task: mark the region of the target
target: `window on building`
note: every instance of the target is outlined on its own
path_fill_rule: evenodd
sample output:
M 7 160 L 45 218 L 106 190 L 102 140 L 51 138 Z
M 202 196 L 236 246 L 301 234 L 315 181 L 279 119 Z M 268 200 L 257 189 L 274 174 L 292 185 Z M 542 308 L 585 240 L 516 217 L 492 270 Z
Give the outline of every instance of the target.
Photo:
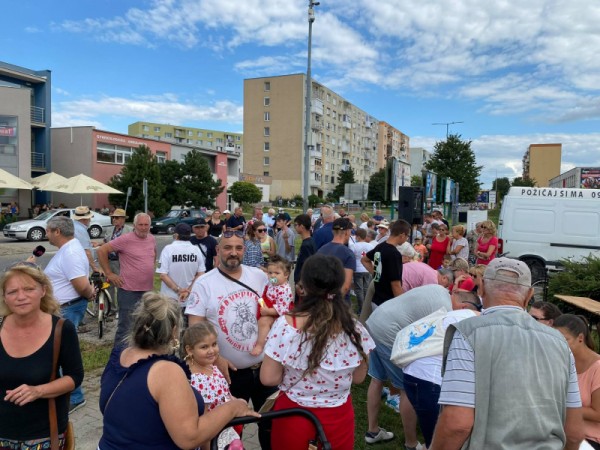
M 264 112 L 264 121 L 270 121 L 270 113 L 271 112 L 268 111 Z
M 161 128 L 159 127 L 154 127 L 154 132 L 160 132 L 161 130 Z
M 193 136 L 193 131 L 189 130 L 188 131 L 188 136 Z
M 264 151 L 270 151 L 270 142 L 264 142 Z
M 202 131 L 198 131 L 197 134 L 198 137 L 202 137 L 203 136 L 203 132 Z
M 270 81 L 265 81 L 264 84 L 264 91 L 270 91 L 271 87 L 271 85 Z
M 143 125 L 142 128 L 143 131 L 149 131 L 149 126 L 147 125 Z
M 223 142 L 223 138 L 216 138 L 216 143 L 218 144 L 222 144 Z
M 265 176 L 270 176 L 269 173 L 269 171 L 264 171 L 263 174 Z
M 101 143 L 97 143 L 97 162 L 109 163 L 118 164 L 124 164 L 128 160 L 129 160 L 134 149 L 129 147 L 120 146 L 109 144 Z
M 211 132 L 207 132 L 207 138 L 211 138 L 213 137 L 213 133 Z
M 212 143 L 213 145 L 212 141 L 206 141 L 205 144 L 206 147 L 212 147 Z
M 241 150 L 241 145 L 240 144 L 236 144 L 236 148 L 237 150 Z
M 241 136 L 236 136 L 236 141 L 241 141 Z
M 335 184 L 335 176 L 331 176 L 331 184 Z
M 156 159 L 159 164 L 161 164 L 165 163 L 167 159 L 167 155 L 166 152 L 161 152 L 157 151 L 156 154 Z
M 264 127 L 264 136 L 270 136 L 270 128 L 268 127 Z
M 263 160 L 263 165 L 269 165 L 270 163 L 270 157 L 264 157 Z
M 264 102 L 264 106 L 269 106 L 270 104 L 270 97 L 264 97 Z
M 164 135 L 165 138 L 172 138 L 172 133 L 168 132 L 165 132 Z
M 203 145 L 203 140 L 198 140 L 196 141 L 197 145 Z

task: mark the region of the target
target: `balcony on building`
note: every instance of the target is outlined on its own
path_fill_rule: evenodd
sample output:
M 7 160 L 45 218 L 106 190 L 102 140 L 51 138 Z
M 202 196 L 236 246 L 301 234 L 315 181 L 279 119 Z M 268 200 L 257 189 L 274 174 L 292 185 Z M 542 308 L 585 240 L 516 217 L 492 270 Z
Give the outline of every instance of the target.
M 309 156 L 312 158 L 316 158 L 321 159 L 322 157 L 321 146 L 319 143 L 316 147 L 312 145 L 309 146 Z
M 315 131 L 319 131 L 323 129 L 323 125 L 322 116 L 317 114 L 312 114 L 311 119 L 311 129 Z
M 311 113 L 320 114 L 318 115 L 323 115 L 323 109 L 324 111 L 323 105 L 323 101 L 320 99 L 316 97 L 312 97 L 311 104 Z
M 41 153 L 33 152 L 31 152 L 31 169 L 32 171 L 41 172 L 46 172 L 47 170 L 45 162 L 46 162 L 45 154 Z
M 44 128 L 46 127 L 45 120 L 45 108 L 35 106 L 31 106 L 30 112 L 31 126 L 33 127 Z
M 312 186 L 320 187 L 322 183 L 321 181 L 322 177 L 320 173 L 314 173 L 314 172 L 309 174 L 309 185 Z
M 349 154 L 350 152 L 350 144 L 349 142 L 344 140 L 341 144 L 341 150 L 343 154 Z

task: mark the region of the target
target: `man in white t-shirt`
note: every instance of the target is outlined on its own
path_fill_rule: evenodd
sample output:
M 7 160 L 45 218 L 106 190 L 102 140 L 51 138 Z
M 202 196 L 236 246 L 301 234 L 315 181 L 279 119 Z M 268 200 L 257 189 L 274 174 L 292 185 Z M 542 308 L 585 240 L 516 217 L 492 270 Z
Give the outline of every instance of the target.
M 47 265 L 44 271 L 51 281 L 55 297 L 61 306 L 61 313 L 63 317 L 70 320 L 77 329 L 85 314 L 88 302 L 94 298 L 94 289 L 89 281 L 89 263 L 85 252 L 79 241 L 74 238 L 74 223 L 69 217 L 59 216 L 49 220 L 46 227 L 46 235 L 50 243 L 59 249 Z M 81 385 L 71 392 L 70 403 L 70 413 L 86 404 Z
M 220 354 L 217 364 L 227 379 L 231 379 L 230 389 L 233 396 L 247 400 L 251 398 L 254 408 L 258 410 L 264 404 L 264 400 L 277 389 L 260 384 L 259 373 L 263 355 L 254 356 L 250 354 L 258 338 L 258 323 L 257 319 L 258 301 L 268 282 L 267 274 L 260 269 L 242 265 L 244 250 L 244 235 L 242 231 L 225 231 L 217 248 L 219 263 L 217 270 L 212 270 L 196 280 L 193 285 L 186 310 L 190 326 L 206 319 L 217 329 Z M 260 423 L 259 428 L 259 438 L 262 449 L 270 449 L 270 423 Z
M 155 272 L 160 274 L 161 284 L 161 292 L 171 298 L 180 302 L 180 306 L 185 307 L 187 299 L 194 281 L 206 271 L 204 257 L 199 248 L 190 242 L 191 232 L 191 228 L 188 224 L 180 223 L 175 227 L 174 238 L 174 242 L 164 247 L 161 253 L 158 267 Z

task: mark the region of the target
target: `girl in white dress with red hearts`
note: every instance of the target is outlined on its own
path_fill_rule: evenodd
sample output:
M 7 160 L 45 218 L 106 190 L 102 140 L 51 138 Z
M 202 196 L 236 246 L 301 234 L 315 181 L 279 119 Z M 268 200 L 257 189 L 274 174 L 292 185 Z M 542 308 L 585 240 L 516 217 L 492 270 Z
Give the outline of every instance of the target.
M 376 346 L 366 330 L 353 315 L 341 292 L 345 279 L 345 271 L 339 258 L 315 253 L 304 262 L 301 275 L 304 295 L 293 311 L 278 318 L 270 331 L 265 348 L 260 377 L 262 384 L 269 386 L 279 385 L 280 393 L 273 407 L 274 411 L 290 408 L 302 408 L 313 412 L 318 418 L 332 447 L 337 450 L 352 450 L 354 446 L 354 412 L 349 392 L 353 383 L 361 383 L 366 377 L 368 365 L 368 353 Z M 302 416 L 275 419 L 272 424 L 271 443 L 272 449 L 306 450 L 309 441 L 315 438 L 316 432 L 312 422 Z
M 291 263 L 285 258 L 278 255 L 274 255 L 267 261 L 267 273 L 269 278 L 269 282 L 265 288 L 262 297 L 259 301 L 259 309 L 257 314 L 258 330 L 258 338 L 256 343 L 250 354 L 254 356 L 260 355 L 263 351 L 267 336 L 272 326 L 276 319 L 290 311 L 292 307 L 294 297 L 289 282 L 289 278 L 291 271 Z
M 182 338 L 182 347 L 185 354 L 184 358 L 187 363 L 191 373 L 190 384 L 203 396 L 206 412 L 210 411 L 232 399 L 228 384 L 224 376 L 215 364 L 219 354 L 216 329 L 208 322 L 204 321 L 193 325 L 186 329 Z M 239 434 L 231 428 L 227 428 L 219 435 L 219 449 L 223 447 L 235 439 L 239 439 Z M 201 448 L 209 448 L 208 443 Z M 243 427 L 239 428 L 240 433 Z

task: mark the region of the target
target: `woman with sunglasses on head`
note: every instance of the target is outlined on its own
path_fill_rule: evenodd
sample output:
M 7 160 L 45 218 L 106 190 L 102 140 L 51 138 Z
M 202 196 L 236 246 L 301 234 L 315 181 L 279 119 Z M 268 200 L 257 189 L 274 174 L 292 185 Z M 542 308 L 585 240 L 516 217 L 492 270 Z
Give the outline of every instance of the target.
M 553 326 L 561 332 L 567 341 L 574 358 L 582 404 L 583 424 L 586 441 L 596 450 L 600 450 L 600 357 L 595 350 L 595 343 L 591 335 L 589 325 L 585 317 L 571 314 L 563 314 L 555 319 Z
M 242 264 L 253 267 L 262 267 L 264 262 L 261 244 L 260 235 L 265 233 L 260 233 L 256 230 L 266 230 L 266 225 L 261 221 L 257 220 L 255 221 L 249 221 L 247 225 L 244 241 L 245 249 Z
M 54 297 L 51 282 L 39 267 L 29 262 L 22 262 L 12 266 L 3 274 L 0 283 L 0 386 L 3 400 L 0 404 L 0 449 L 51 449 L 51 435 L 49 407 L 49 399 L 55 399 L 59 446 L 62 450 L 64 443 L 64 434 L 68 425 L 69 393 L 82 383 L 84 373 L 77 334 L 73 323 L 67 320 L 62 325 L 57 365 L 63 370 L 52 375 L 55 336 L 60 318 L 60 306 Z
M 551 303 L 543 301 L 537 301 L 532 304 L 530 308 L 529 313 L 534 319 L 544 324 L 552 327 L 554 325 L 554 321 L 563 314 L 562 313 L 559 308 L 555 305 Z
M 274 386 L 279 385 L 280 392 L 273 409 L 300 408 L 311 411 L 318 417 L 333 448 L 337 450 L 352 450 L 354 446 L 354 413 L 350 396 L 351 384 L 363 382 L 367 372 L 367 355 L 374 347 L 374 343 L 365 328 L 355 320 L 341 292 L 345 279 L 344 269 L 340 260 L 336 257 L 316 254 L 305 260 L 301 273 L 304 295 L 301 302 L 293 311 L 278 318 L 269 333 L 260 374 L 261 382 L 265 385 Z M 316 434 L 313 423 L 302 417 L 289 417 L 273 420 L 271 439 L 272 449 L 304 450 Z
M 496 236 L 496 229 L 495 225 L 492 221 L 488 220 L 481 223 L 480 228 L 482 233 L 477 240 L 475 255 L 477 259 L 476 263 L 487 265 L 495 258 L 498 247 L 498 239 Z

